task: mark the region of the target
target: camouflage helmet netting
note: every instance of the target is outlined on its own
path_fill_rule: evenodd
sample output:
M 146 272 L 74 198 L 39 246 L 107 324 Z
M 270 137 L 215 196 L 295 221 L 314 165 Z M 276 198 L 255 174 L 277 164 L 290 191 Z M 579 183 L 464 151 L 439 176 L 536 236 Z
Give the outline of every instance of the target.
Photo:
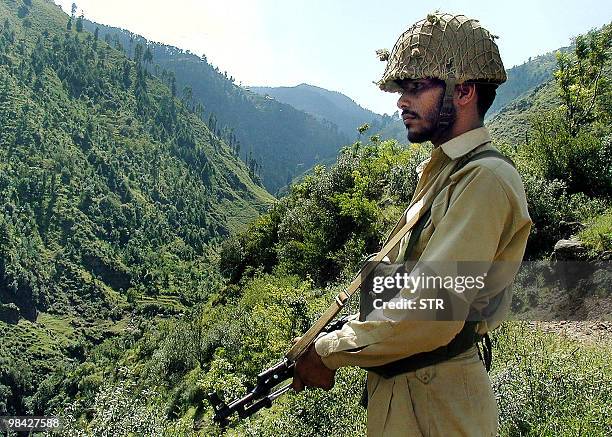
M 454 15 L 437 12 L 416 23 L 400 36 L 388 57 L 387 65 L 381 80 L 377 83 L 382 91 L 401 92 L 401 88 L 394 81 L 404 79 L 437 78 L 445 81 L 452 78 L 457 84 L 468 80 L 483 81 L 498 84 L 505 82 L 506 73 L 493 35 L 481 26 L 478 20 L 470 19 L 462 15 Z

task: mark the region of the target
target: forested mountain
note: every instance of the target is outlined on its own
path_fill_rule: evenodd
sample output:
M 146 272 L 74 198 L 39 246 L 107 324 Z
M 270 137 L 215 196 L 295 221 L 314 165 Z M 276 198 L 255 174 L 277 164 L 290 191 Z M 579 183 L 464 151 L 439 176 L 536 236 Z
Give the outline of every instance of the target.
M 496 98 L 493 103 L 487 114 L 487 118 L 491 118 L 514 100 L 524 94 L 532 91 L 547 82 L 551 81 L 553 73 L 557 67 L 556 56 L 557 52 L 567 53 L 571 48 L 569 47 L 564 47 L 555 51 L 534 57 L 529 57 L 528 61 L 507 70 L 507 81 L 498 88 Z
M 316 118 L 279 101 L 269 99 L 236 85 L 232 77 L 209 63 L 205 56 L 200 57 L 178 48 L 149 41 L 128 31 L 86 21 L 84 25 L 92 32 L 99 28 L 100 38 L 119 42 L 131 57 L 137 44 L 145 45 L 152 56 L 152 70 L 174 87 L 187 105 L 195 108 L 214 133 L 228 141 L 251 170 L 261 176 L 264 185 L 272 194 L 285 185 L 296 175 L 325 159 L 333 159 L 341 147 L 349 142 L 349 138 L 332 123 Z
M 497 141 L 509 144 L 523 144 L 529 141 L 528 134 L 531 128 L 532 120 L 535 115 L 544 111 L 548 111 L 560 104 L 557 86 L 553 80 L 549 79 L 548 81 L 534 88 L 511 101 L 498 112 L 488 119 L 486 123 L 491 132 L 492 137 Z
M 261 87 L 251 86 L 250 89 L 262 95 L 269 95 L 280 102 L 288 104 L 298 109 L 306 112 L 322 120 L 327 120 L 338 126 L 339 130 L 352 140 L 358 137 L 357 128 L 365 123 L 369 124 L 372 132 L 377 132 L 392 121 L 391 116 L 387 115 L 382 116 L 362 107 L 347 96 L 339 92 L 333 91 L 307 84 L 302 84 L 292 87 Z M 392 111 L 395 108 L 388 108 Z
M 246 167 L 231 148 L 174 95 L 173 90 L 150 74 L 150 62 L 141 46 L 135 48 L 134 60 L 130 60 L 121 48 L 107 44 L 96 35 L 83 30 L 81 18 L 69 17 L 51 2 L 43 0 L 0 2 L 0 314 L 2 337 L 0 348 L 0 413 L 6 412 L 6 385 L 12 378 L 8 369 L 28 368 L 36 376 L 27 378 L 23 391 L 36 385 L 47 371 L 84 353 L 84 346 L 114 332 L 113 323 L 124 319 L 137 307 L 144 311 L 159 298 L 162 311 L 181 311 L 181 307 L 208 294 L 208 246 L 251 221 L 275 200 L 252 180 Z M 22 412 L 23 403 L 15 404 L 13 413 Z M 70 333 L 69 339 L 57 332 Z

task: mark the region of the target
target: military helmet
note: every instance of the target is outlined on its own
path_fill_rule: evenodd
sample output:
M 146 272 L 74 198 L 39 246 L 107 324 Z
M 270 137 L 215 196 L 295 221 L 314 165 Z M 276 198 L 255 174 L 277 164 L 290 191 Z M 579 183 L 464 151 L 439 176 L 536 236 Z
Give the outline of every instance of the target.
M 435 12 L 416 23 L 400 36 L 391 52 L 384 50 L 376 51 L 380 59 L 388 61 L 382 79 L 377 83 L 382 91 L 397 92 L 403 91 L 395 81 L 405 79 L 435 78 L 456 83 L 468 81 L 477 81 L 498 84 L 505 82 L 507 77 L 495 40 L 497 36 L 493 35 L 481 26 L 478 20 L 467 18 L 466 16 Z

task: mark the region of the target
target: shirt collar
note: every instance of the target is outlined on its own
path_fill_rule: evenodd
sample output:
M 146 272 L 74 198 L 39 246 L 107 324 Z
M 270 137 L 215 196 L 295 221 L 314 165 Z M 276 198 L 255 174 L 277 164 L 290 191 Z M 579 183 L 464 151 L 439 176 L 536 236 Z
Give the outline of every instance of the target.
M 466 132 L 444 143 L 440 146 L 443 151 L 450 159 L 454 160 L 468 153 L 477 147 L 483 144 L 491 141 L 490 135 L 488 129 L 485 127 L 480 127 Z

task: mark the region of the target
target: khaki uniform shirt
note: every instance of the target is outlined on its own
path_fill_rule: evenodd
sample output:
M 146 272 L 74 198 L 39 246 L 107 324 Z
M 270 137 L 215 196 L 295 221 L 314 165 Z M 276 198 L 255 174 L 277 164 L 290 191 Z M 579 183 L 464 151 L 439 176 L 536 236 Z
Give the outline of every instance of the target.
M 484 158 L 471 162 L 454 174 L 453 169 L 458 159 L 470 152 L 492 149 L 488 129 L 481 127 L 462 134 L 434 149 L 429 159 L 420 164 L 417 170 L 420 176 L 411 205 L 425 196 L 430 196 L 431 219 L 425 226 L 410 258 L 422 262 L 447 262 L 480 261 L 489 264 L 486 290 L 469 296 L 469 307 L 485 317 L 478 325 L 479 332 L 484 333 L 498 326 L 508 314 L 511 296 L 511 285 L 523 256 L 531 225 L 524 189 L 519 174 L 510 164 L 498 158 Z M 385 310 L 385 320 L 349 322 L 340 330 L 322 336 L 315 342 L 315 348 L 327 368 L 336 369 L 343 366 L 373 367 L 419 353 L 433 350 L 449 343 L 463 327 L 464 320 L 457 319 L 446 321 L 411 320 L 404 312 Z M 409 234 L 390 255 L 390 259 L 400 263 Z M 405 222 L 405 216 L 392 233 L 391 237 Z

